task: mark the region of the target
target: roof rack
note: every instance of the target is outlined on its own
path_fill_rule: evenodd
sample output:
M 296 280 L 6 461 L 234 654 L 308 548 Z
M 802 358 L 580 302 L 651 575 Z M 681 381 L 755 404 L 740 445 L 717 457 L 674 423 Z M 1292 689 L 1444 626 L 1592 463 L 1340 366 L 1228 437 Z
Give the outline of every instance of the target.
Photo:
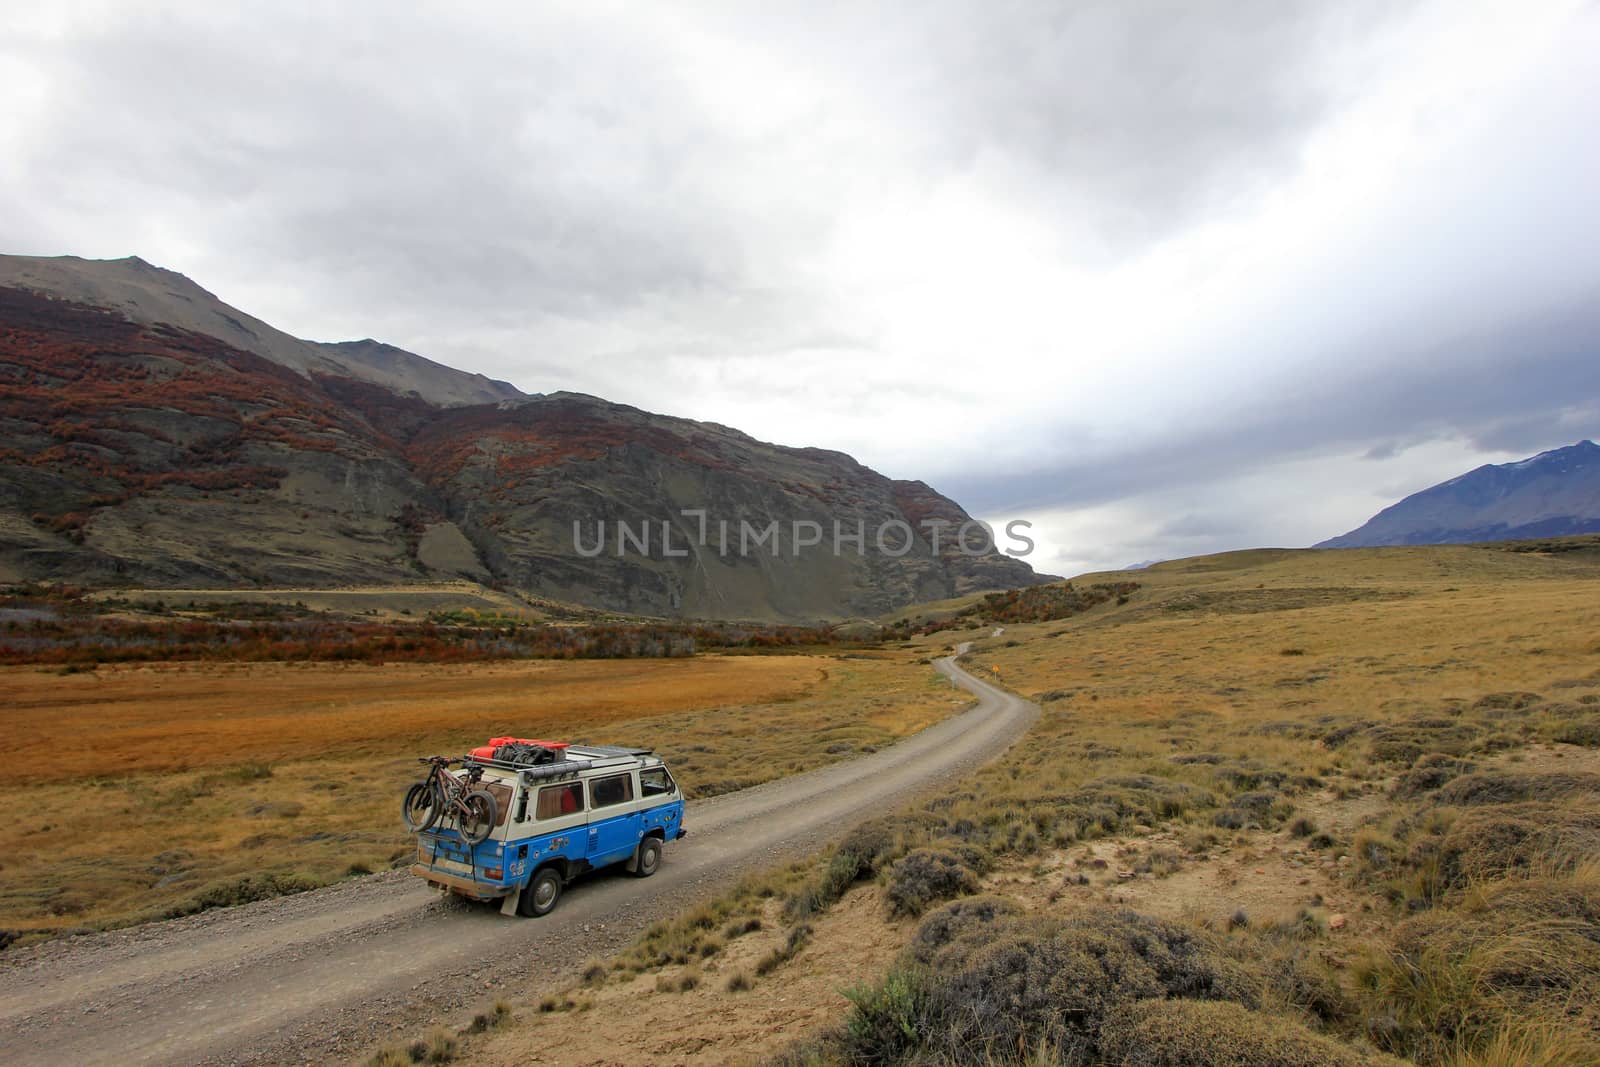
M 653 749 L 610 745 L 574 745 L 569 748 L 569 752 L 573 750 L 605 756 L 640 756 L 653 754 Z
M 469 764 L 517 774 L 525 785 L 541 782 L 553 782 L 577 777 L 580 772 L 628 764 L 640 756 L 653 754 L 650 749 L 631 749 L 614 746 L 574 746 L 567 750 L 566 758 L 549 763 L 532 766 L 468 754 L 464 759 Z

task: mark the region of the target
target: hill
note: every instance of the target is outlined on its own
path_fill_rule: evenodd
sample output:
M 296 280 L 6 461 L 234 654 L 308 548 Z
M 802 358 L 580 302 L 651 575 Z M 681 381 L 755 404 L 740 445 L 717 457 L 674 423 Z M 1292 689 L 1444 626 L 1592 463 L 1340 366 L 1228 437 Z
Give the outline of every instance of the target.
M 1412 495 L 1383 510 L 1358 529 L 1317 544 L 1316 548 L 1338 548 L 1457 543 L 1562 536 L 1600 532 L 1600 447 L 1586 439 L 1574 445 L 1545 452 L 1519 462 L 1480 467 L 1468 473 Z
M 992 549 L 970 556 L 951 543 L 967 512 L 923 483 L 889 479 L 839 452 L 769 444 L 727 427 L 660 415 L 578 394 L 530 395 L 371 340 L 329 346 L 301 341 L 227 306 L 186 278 L 135 259 L 107 263 L 0 256 L 0 581 L 47 580 L 160 588 L 378 585 L 461 578 L 558 601 L 644 615 L 805 620 L 880 615 L 905 604 L 1041 582 L 1027 565 Z M 923 522 L 951 523 L 937 549 Z

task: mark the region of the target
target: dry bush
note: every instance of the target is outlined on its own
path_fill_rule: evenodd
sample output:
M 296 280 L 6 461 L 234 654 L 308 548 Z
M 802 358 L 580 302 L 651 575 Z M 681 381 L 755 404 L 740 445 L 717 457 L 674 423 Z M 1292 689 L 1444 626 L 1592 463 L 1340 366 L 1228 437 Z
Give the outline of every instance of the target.
M 1494 771 L 1464 775 L 1448 783 L 1437 794 L 1437 803 L 1461 806 L 1500 805 L 1529 801 L 1544 801 L 1555 800 L 1581 793 L 1600 794 L 1600 773 L 1535 773 Z
M 663 993 L 678 993 L 690 991 L 698 987 L 702 979 L 702 972 L 698 966 L 691 965 L 674 975 L 663 974 L 656 977 L 655 984 L 655 991 Z
M 1476 764 L 1469 760 L 1440 753 L 1430 753 L 1419 758 L 1413 766 L 1399 775 L 1390 795 L 1398 799 L 1414 798 L 1443 786 L 1452 780 L 1476 770 Z
M 929 912 L 918 925 L 907 948 L 908 959 L 926 966 L 939 951 L 958 939 L 967 938 L 987 939 L 998 920 L 1016 917 L 1022 910 L 1007 898 L 992 896 L 973 896 L 953 901 Z
M 1484 730 L 1476 724 L 1452 718 L 1426 717 L 1375 726 L 1365 731 L 1371 758 L 1383 762 L 1410 765 L 1426 754 L 1462 755 L 1473 749 Z
M 1600 712 L 1595 712 L 1588 709 L 1578 709 L 1573 713 L 1553 721 L 1548 728 L 1548 737 L 1555 742 L 1593 748 L 1600 747 Z
M 1544 698 L 1540 694 L 1529 692 L 1499 692 L 1485 695 L 1476 701 L 1472 707 L 1481 711 L 1517 711 L 1531 707 L 1542 702 Z
M 1492 805 L 1464 810 L 1436 840 L 1423 840 L 1413 847 L 1406 861 L 1414 867 L 1434 865 L 1442 887 L 1459 889 L 1470 883 L 1519 871 L 1559 872 L 1573 869 L 1582 859 L 1600 852 L 1600 808 L 1592 806 L 1528 803 L 1508 805 Z
M 997 916 L 988 926 L 987 936 L 957 936 L 930 954 L 932 969 L 919 987 L 917 1037 L 929 1052 L 960 1058 L 1047 1044 L 1092 1051 L 1105 1018 L 1135 1001 L 1155 996 L 1234 1000 L 1253 1006 L 1260 1000 L 1260 982 L 1224 952 L 1219 940 L 1203 932 L 1131 912 L 1091 911 L 1062 920 L 1020 916 Z M 947 931 L 953 917 L 941 914 L 930 918 Z M 913 943 L 932 941 L 936 934 Z
M 794 957 L 813 937 L 813 927 L 808 923 L 801 923 L 789 931 L 784 944 L 773 949 L 756 964 L 755 970 L 757 977 L 764 977 Z
M 1295 808 L 1293 803 L 1283 798 L 1279 793 L 1268 790 L 1251 790 L 1232 797 L 1227 806 L 1213 816 L 1214 825 L 1227 829 L 1263 828 L 1270 829 L 1279 826 L 1293 814 Z
M 891 916 L 919 916 L 931 904 L 978 891 L 977 874 L 953 853 L 938 849 L 920 848 L 912 851 L 893 864 L 889 872 L 885 895 Z
M 785 916 L 791 920 L 799 920 L 824 911 L 835 903 L 857 882 L 871 877 L 908 851 L 913 840 L 926 836 L 942 820 L 928 812 L 914 812 L 904 815 L 876 818 L 860 824 L 847 833 L 836 847 L 827 864 L 820 874 L 807 882 L 785 901 Z
M 1591 1067 L 1600 1061 L 1600 1041 L 1588 1034 L 1557 1022 L 1534 1019 L 1508 1020 L 1506 1025 L 1492 1034 L 1475 1042 L 1465 1043 L 1447 1053 L 1442 1060 L 1443 1067 Z
M 1369 1031 L 1388 1048 L 1429 1062 L 1482 1047 L 1522 1020 L 1543 1016 L 1560 1030 L 1581 1034 L 1594 1029 L 1593 1006 L 1600 1001 L 1600 864 L 1591 861 L 1563 875 L 1512 879 L 1483 885 L 1466 894 L 1457 907 L 1438 909 L 1407 921 L 1396 929 L 1390 947 L 1359 968 L 1358 978 L 1368 1001 Z
M 1399 1067 L 1399 1062 L 1387 1056 L 1366 1052 L 1318 1034 L 1290 1018 L 1265 1014 L 1231 1002 L 1151 999 L 1140 1002 L 1110 1017 L 1101 1047 L 1106 1063 L 1158 1067 L 1237 1067 L 1268 1064 L 1277 1067 Z

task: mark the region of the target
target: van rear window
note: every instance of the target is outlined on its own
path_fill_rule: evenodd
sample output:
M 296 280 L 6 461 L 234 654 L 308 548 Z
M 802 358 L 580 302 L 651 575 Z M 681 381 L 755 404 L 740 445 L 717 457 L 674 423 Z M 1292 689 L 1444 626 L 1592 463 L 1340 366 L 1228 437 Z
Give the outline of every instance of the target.
M 544 787 L 539 791 L 536 815 L 537 819 L 551 819 L 583 811 L 583 791 L 580 783 Z

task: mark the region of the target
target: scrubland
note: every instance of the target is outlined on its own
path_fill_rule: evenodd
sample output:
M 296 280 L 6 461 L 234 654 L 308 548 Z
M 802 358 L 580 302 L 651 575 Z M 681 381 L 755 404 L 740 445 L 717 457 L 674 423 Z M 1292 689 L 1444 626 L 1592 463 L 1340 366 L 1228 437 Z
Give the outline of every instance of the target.
M 1593 539 L 1540 546 L 1234 553 L 1079 581 L 1140 583 L 1129 595 L 1054 621 L 928 633 L 909 654 L 926 658 L 967 637 L 979 638 L 967 665 L 1038 701 L 1045 712 L 1032 734 L 983 770 L 900 811 L 873 814 L 824 855 L 741 883 L 715 901 L 650 930 L 628 953 L 592 964 L 582 985 L 512 1009 L 491 1036 L 469 1038 L 472 1062 L 507 1063 L 564 1048 L 581 1062 L 840 1064 L 1303 1064 L 1309 1067 L 1574 1065 L 1600 1063 L 1600 556 Z
M 399 815 L 399 796 L 419 771 L 416 756 L 457 752 L 501 734 L 654 746 L 669 759 L 690 797 L 714 794 L 834 761 L 914 731 L 964 704 L 946 684 L 915 663 L 856 653 L 844 656 L 698 656 L 690 659 L 527 661 L 460 664 L 190 663 L 115 665 L 65 674 L 37 667 L 0 667 L 0 724 L 9 758 L 0 801 L 11 814 L 0 834 L 0 929 L 5 940 L 109 926 L 256 899 L 388 868 L 413 854 Z

